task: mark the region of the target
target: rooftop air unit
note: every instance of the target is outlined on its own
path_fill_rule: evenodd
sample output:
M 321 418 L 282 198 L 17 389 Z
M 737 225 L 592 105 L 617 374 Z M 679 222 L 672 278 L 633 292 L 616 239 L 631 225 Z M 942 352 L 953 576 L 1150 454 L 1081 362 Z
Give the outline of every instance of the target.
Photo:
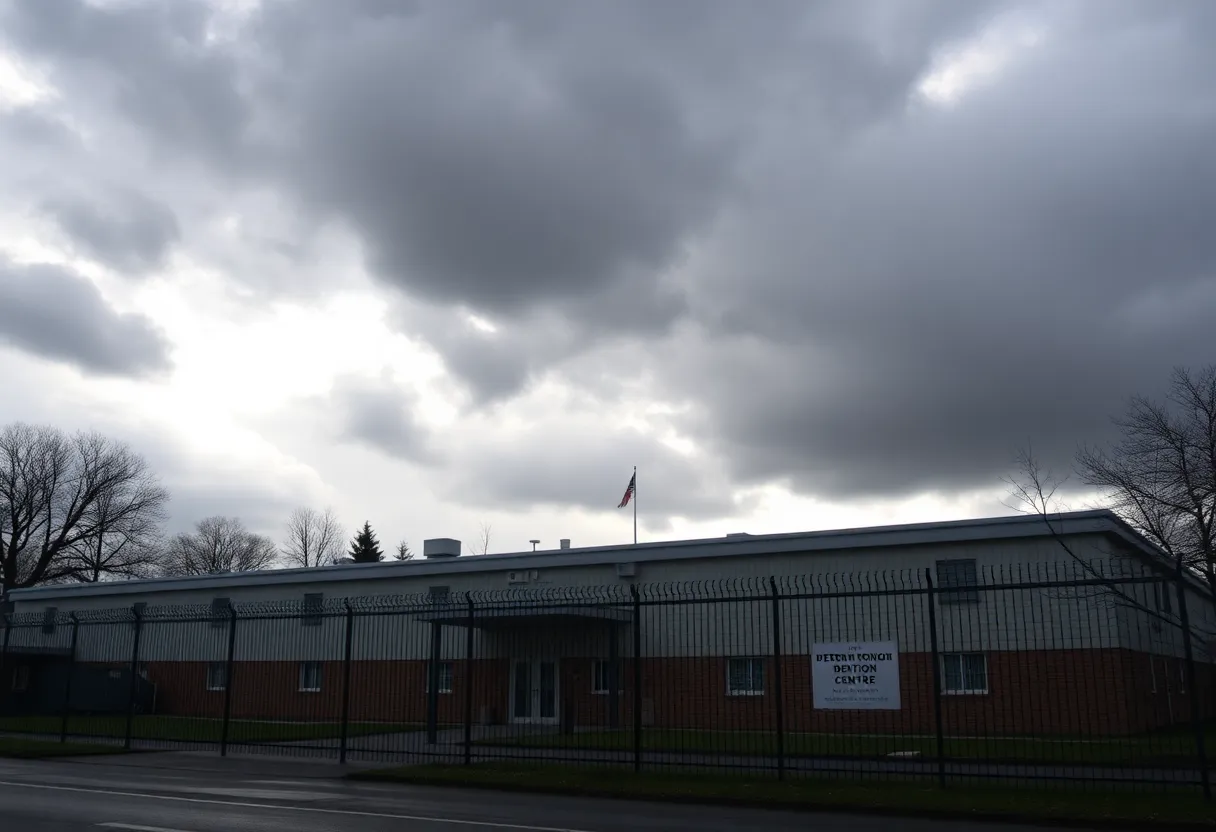
M 423 554 L 426 559 L 438 559 L 459 557 L 461 553 L 461 541 L 448 538 L 423 540 Z

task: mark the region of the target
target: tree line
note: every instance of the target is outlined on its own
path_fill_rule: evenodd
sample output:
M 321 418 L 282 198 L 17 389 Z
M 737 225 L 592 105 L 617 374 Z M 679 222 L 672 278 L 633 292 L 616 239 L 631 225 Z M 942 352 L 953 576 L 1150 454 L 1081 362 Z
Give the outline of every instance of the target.
M 144 458 L 124 443 L 91 431 L 69 434 L 54 427 L 15 423 L 0 429 L 0 598 L 11 589 L 43 584 L 208 574 L 266 569 L 281 566 L 305 567 L 382 561 L 385 557 L 375 533 L 367 521 L 347 545 L 346 532 L 332 510 L 296 509 L 288 520 L 282 545 L 249 530 L 238 517 L 212 516 L 199 520 L 191 531 L 170 535 L 164 529 L 170 496 Z M 409 560 L 414 556 L 406 540 L 394 547 L 394 560 Z

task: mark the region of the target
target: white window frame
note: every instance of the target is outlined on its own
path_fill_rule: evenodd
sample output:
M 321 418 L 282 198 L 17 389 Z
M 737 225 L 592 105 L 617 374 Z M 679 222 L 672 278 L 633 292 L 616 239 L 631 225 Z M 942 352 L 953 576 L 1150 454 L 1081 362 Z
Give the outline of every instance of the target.
M 942 689 L 943 695 L 956 696 L 970 696 L 988 695 L 990 691 L 989 665 L 986 653 L 971 651 L 942 654 L 941 659 Z M 961 665 L 963 658 L 968 656 L 977 656 L 983 659 L 984 675 L 984 687 L 980 689 L 951 689 L 947 687 L 948 675 L 946 671 L 946 663 L 950 660 L 960 661 L 959 674 L 960 679 L 965 679 L 964 669 Z
M 765 688 L 766 682 L 765 659 L 761 657 L 732 657 L 727 659 L 726 668 L 726 683 L 728 696 L 763 696 L 766 692 Z M 747 676 L 751 687 L 737 689 L 732 686 L 732 666 L 737 662 L 749 662 Z M 755 678 L 750 669 L 754 666 L 750 663 L 758 663 L 759 671 L 760 689 L 754 687 Z
M 607 682 L 607 676 L 605 672 L 610 664 L 610 660 L 606 659 L 593 659 L 591 687 L 593 695 L 611 695 Z M 616 660 L 618 695 L 625 693 L 623 682 L 622 661 Z
M 321 691 L 322 687 L 322 665 L 320 661 L 301 661 L 299 665 L 298 691 L 304 693 L 317 693 Z M 314 685 L 309 685 L 309 675 L 314 676 Z M 310 674 L 310 668 L 315 668 L 315 673 Z
M 208 662 L 205 686 L 207 691 L 226 691 L 228 682 L 227 675 L 227 662 L 223 661 Z M 217 676 L 222 681 L 217 685 L 216 681 Z M 218 669 L 219 673 L 215 673 Z
M 438 664 L 438 677 L 439 687 L 438 694 L 443 695 L 453 693 L 454 667 L 453 661 L 440 661 Z M 428 696 L 430 693 L 430 685 L 432 669 L 428 661 L 426 669 L 426 676 L 424 684 L 424 691 Z

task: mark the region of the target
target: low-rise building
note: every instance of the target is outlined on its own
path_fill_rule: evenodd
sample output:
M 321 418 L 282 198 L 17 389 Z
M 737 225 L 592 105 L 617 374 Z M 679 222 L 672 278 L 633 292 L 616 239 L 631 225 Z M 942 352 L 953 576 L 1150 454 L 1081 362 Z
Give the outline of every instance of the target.
M 136 674 L 153 687 L 138 707 L 164 714 L 259 719 L 461 723 L 562 724 L 575 729 L 633 724 L 680 729 L 930 733 L 941 719 L 950 733 L 1115 734 L 1140 731 L 1185 719 L 1190 711 L 1180 604 L 1186 605 L 1199 684 L 1211 685 L 1216 621 L 1211 596 L 1200 581 L 1176 578 L 1161 553 L 1109 511 L 1087 511 L 1044 517 L 1022 516 L 778 535 L 729 535 L 723 538 L 587 548 L 466 556 L 455 539 L 427 540 L 419 560 L 92 584 L 54 585 L 14 591 L 4 646 L 5 690 L 30 689 L 33 671 L 59 662 Z M 60 709 L 71 691 L 39 700 Z

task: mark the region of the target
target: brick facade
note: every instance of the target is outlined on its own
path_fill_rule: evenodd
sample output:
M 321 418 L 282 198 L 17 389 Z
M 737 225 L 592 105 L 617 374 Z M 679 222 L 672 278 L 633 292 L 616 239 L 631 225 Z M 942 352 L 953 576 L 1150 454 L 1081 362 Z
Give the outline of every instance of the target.
M 942 696 L 942 723 L 946 735 L 1119 735 L 1140 732 L 1189 721 L 1191 697 L 1182 684 L 1182 661 L 1144 654 L 1120 649 L 987 652 L 988 693 Z M 726 657 L 683 657 L 642 659 L 642 724 L 659 728 L 770 731 L 777 725 L 774 660 L 764 659 L 764 692 L 753 695 L 728 695 Z M 902 734 L 930 734 L 935 730 L 932 661 L 928 653 L 900 654 L 900 711 L 814 710 L 809 656 L 784 656 L 781 661 L 785 729 L 790 732 Z M 231 716 L 235 718 L 328 721 L 342 717 L 343 664 L 339 661 L 322 661 L 320 691 L 300 691 L 300 662 L 234 662 Z M 423 723 L 427 715 L 426 661 L 354 661 L 351 666 L 350 720 Z M 451 661 L 451 692 L 439 694 L 439 721 L 448 724 L 464 722 L 467 687 L 471 684 L 473 721 L 509 722 L 511 697 L 511 660 L 478 658 L 468 667 L 462 660 Z M 225 691 L 207 689 L 207 662 L 151 662 L 146 675 L 157 687 L 157 713 L 217 717 L 223 714 Z M 595 659 L 574 657 L 558 661 L 559 709 L 565 723 L 578 727 L 611 727 L 611 696 L 593 691 Z M 621 659 L 618 726 L 632 725 L 634 716 L 633 661 Z M 1216 673 L 1210 665 L 1200 664 L 1198 691 L 1207 718 L 1213 716 Z

